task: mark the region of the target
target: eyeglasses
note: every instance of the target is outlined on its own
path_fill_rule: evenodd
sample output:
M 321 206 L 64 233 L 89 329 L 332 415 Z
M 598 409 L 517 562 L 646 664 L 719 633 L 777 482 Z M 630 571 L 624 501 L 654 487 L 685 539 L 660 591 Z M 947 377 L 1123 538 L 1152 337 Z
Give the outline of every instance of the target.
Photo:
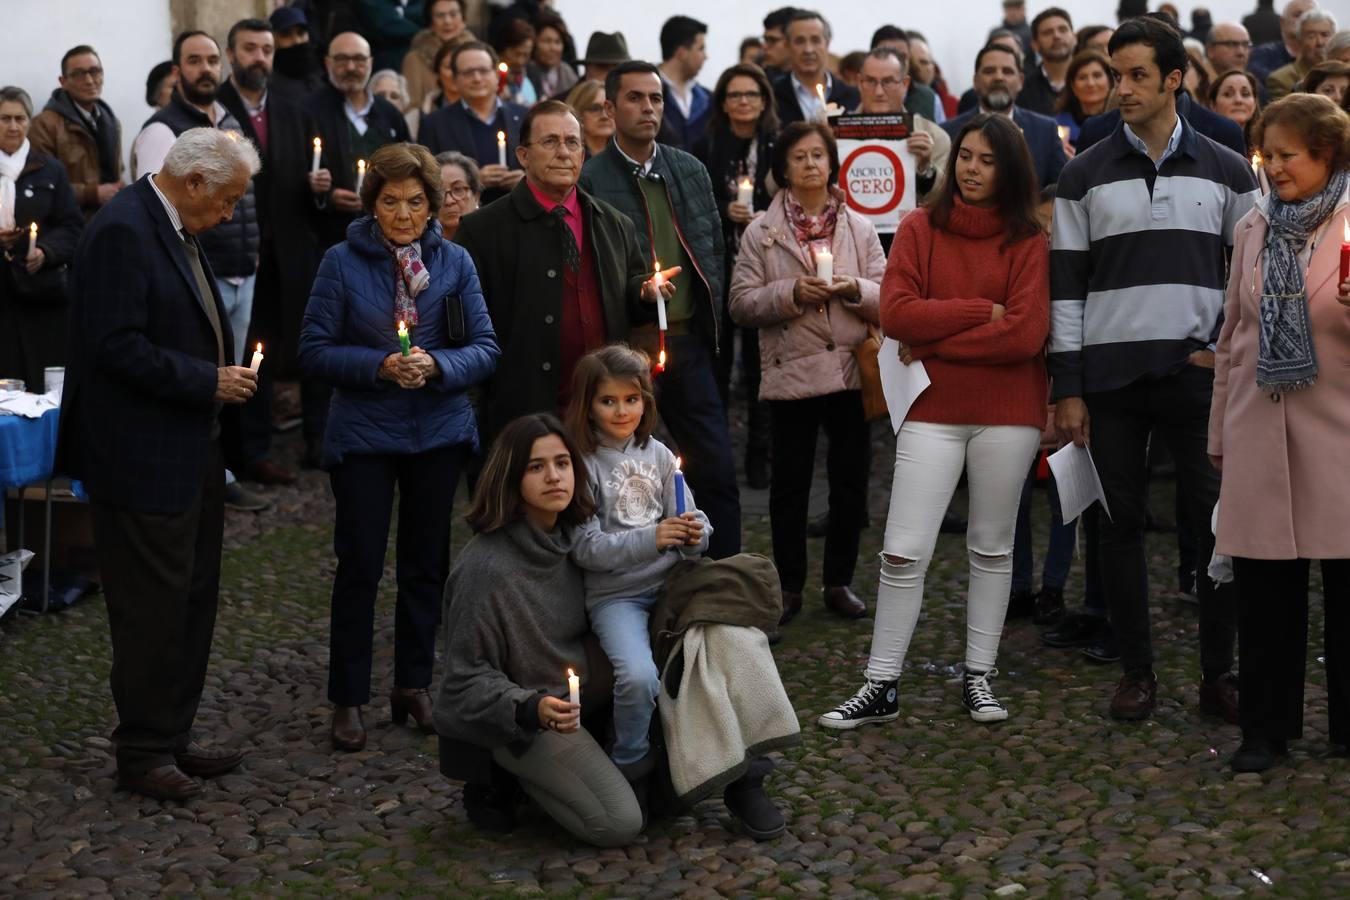
M 879 80 L 868 76 L 864 76 L 859 79 L 859 85 L 866 90 L 875 90 L 879 85 L 888 91 L 899 86 L 903 83 L 903 79 L 889 76 Z
M 565 147 L 569 153 L 576 153 L 581 151 L 583 146 L 581 140 L 575 137 L 560 138 L 555 135 L 550 135 L 537 141 L 525 142 L 523 146 L 539 146 L 549 153 L 556 153 L 560 145 Z
M 329 57 L 337 67 L 351 66 L 363 66 L 371 61 L 371 56 L 367 55 L 336 55 Z
M 72 80 L 82 80 L 87 77 L 95 81 L 103 80 L 104 70 L 100 67 L 91 67 L 86 69 L 74 69 L 67 73 L 66 78 Z
M 458 77 L 473 78 L 486 77 L 494 73 L 494 69 L 487 67 L 478 67 L 474 68 L 468 68 L 459 70 L 454 73 Z
M 1250 49 L 1253 45 L 1250 40 L 1223 40 L 1221 41 L 1213 41 L 1212 45 L 1218 47 L 1225 47 L 1237 49 Z
M 467 185 L 457 184 L 445 190 L 445 193 L 456 201 L 463 201 L 474 193 Z
M 725 96 L 726 100 L 735 103 L 744 102 L 748 103 L 763 99 L 762 93 L 758 91 L 750 92 L 728 92 Z

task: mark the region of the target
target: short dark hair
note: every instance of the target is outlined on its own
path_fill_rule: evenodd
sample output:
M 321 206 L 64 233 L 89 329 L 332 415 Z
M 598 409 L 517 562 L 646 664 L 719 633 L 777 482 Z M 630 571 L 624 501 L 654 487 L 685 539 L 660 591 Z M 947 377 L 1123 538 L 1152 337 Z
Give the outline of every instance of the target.
M 440 165 L 428 149 L 418 144 L 402 142 L 385 145 L 376 150 L 368 161 L 367 171 L 359 193 L 363 211 L 371 213 L 380 192 L 388 182 L 416 178 L 420 181 L 427 195 L 432 217 L 436 216 L 443 204 L 444 190 L 440 175 Z
M 1006 53 L 1013 56 L 1020 68 L 1022 60 L 1019 54 L 1012 50 L 1008 47 L 1001 44 L 987 43 L 977 52 L 974 65 L 974 72 L 978 73 L 981 65 L 983 56 L 991 52 L 995 52 Z
M 870 53 L 867 51 L 853 51 L 840 58 L 839 69 L 842 76 L 845 73 L 860 73 L 864 61 Z
M 752 35 L 742 39 L 738 49 L 738 59 L 742 56 L 747 49 L 751 47 L 762 50 L 763 43 L 760 37 Z
M 559 100 L 546 99 L 536 104 L 529 109 L 523 119 L 520 127 L 519 142 L 523 145 L 529 143 L 534 122 L 539 116 L 564 114 L 579 120 L 574 110 L 567 104 Z
M 1189 59 L 1179 31 L 1161 19 L 1150 16 L 1143 16 L 1127 20 L 1115 31 L 1108 44 L 1108 52 L 1113 55 L 1122 48 L 1136 44 L 1142 44 L 1153 49 L 1156 63 L 1164 80 L 1172 71 L 1179 71 L 1183 78 L 1189 65 Z
M 900 67 L 902 77 L 909 77 L 908 60 L 897 48 L 887 46 L 879 46 L 872 49 L 862 56 L 864 61 L 868 58 L 874 58 L 880 60 L 891 60 L 896 62 Z
M 827 183 L 832 185 L 838 182 L 840 167 L 837 143 L 830 127 L 824 123 L 812 121 L 799 121 L 788 125 L 780 134 L 774 148 L 772 164 L 772 172 L 775 182 L 781 187 L 788 187 L 788 181 L 786 175 L 789 153 L 796 144 L 813 134 L 820 136 L 826 145 L 830 166 Z
M 274 32 L 273 26 L 266 20 L 255 18 L 246 18 L 235 23 L 230 29 L 227 35 L 227 49 L 234 50 L 236 39 L 239 32 L 243 31 L 254 32 L 265 32 L 270 34 Z
M 736 77 L 750 78 L 755 82 L 760 92 L 763 108 L 757 127 L 759 134 L 771 137 L 777 134 L 779 125 L 772 85 L 763 69 L 759 66 L 749 63 L 738 63 L 723 71 L 716 83 L 713 94 L 709 124 L 711 134 L 720 131 L 722 127 L 729 127 L 729 121 L 724 108 L 731 81 Z
M 170 77 L 173 71 L 174 65 L 172 61 L 164 61 L 155 65 L 148 74 L 146 85 L 146 102 L 148 106 L 155 107 L 160 87 L 166 78 Z
M 1077 47 L 1081 50 L 1086 47 L 1088 42 L 1102 32 L 1113 30 L 1111 26 L 1101 25 L 1088 25 L 1078 29 L 1075 35 Z
M 616 103 L 622 78 L 628 74 L 639 73 L 656 75 L 660 80 L 660 71 L 654 64 L 641 60 L 630 60 L 619 64 L 609 71 L 605 80 L 606 100 L 611 103 Z
M 1033 39 L 1037 38 L 1039 27 L 1042 23 L 1048 19 L 1053 18 L 1063 18 L 1068 25 L 1070 30 L 1073 31 L 1073 24 L 1070 14 L 1064 9 L 1057 7 L 1049 7 L 1037 14 L 1033 19 L 1030 25 L 1031 34 Z
M 534 26 L 527 20 L 517 17 L 511 17 L 502 23 L 494 32 L 491 43 L 499 53 L 525 42 L 534 40 L 536 36 Z
M 69 60 L 77 55 L 91 54 L 101 59 L 96 51 L 90 45 L 78 45 L 66 51 L 61 60 L 61 74 L 64 78 L 66 74 L 66 66 Z
M 659 38 L 663 62 L 670 60 L 679 49 L 693 45 L 699 35 L 707 34 L 708 27 L 705 23 L 687 16 L 677 15 L 669 18 L 662 26 Z
M 523 416 L 512 421 L 499 434 L 487 454 L 466 518 L 467 523 L 477 533 L 493 532 L 518 520 L 524 515 L 520 488 L 535 440 L 553 435 L 560 438 L 572 459 L 574 478 L 573 496 L 568 506 L 558 517 L 560 523 L 577 528 L 595 515 L 596 504 L 590 490 L 583 455 L 572 436 L 553 414 L 537 413 Z
M 499 65 L 499 58 L 493 47 L 481 41 L 473 40 L 458 45 L 451 53 L 451 69 L 453 74 L 458 74 L 458 59 L 464 52 L 473 51 L 481 51 L 487 53 L 490 58 L 491 64 L 494 69 Z
M 776 28 L 781 30 L 785 30 L 787 24 L 791 17 L 797 10 L 793 7 L 787 6 L 773 10 L 763 18 L 762 23 L 763 29 L 766 31 Z
M 944 178 L 936 194 L 927 203 L 931 223 L 938 229 L 947 229 L 959 190 L 956 173 L 962 142 L 972 132 L 980 132 L 993 151 L 995 159 L 995 179 L 994 202 L 1005 228 L 1005 248 L 1025 238 L 1043 233 L 1035 214 L 1039 193 L 1038 181 L 1030 151 L 1020 128 L 1009 118 L 1000 114 L 978 113 L 964 124 L 953 140 Z
M 183 45 L 190 39 L 197 36 L 204 36 L 211 40 L 216 44 L 219 51 L 219 44 L 209 33 L 199 30 L 189 30 L 181 33 L 177 36 L 174 42 L 172 52 L 172 61 L 175 66 L 181 65 L 181 53 Z
M 876 49 L 882 42 L 899 40 L 908 44 L 910 39 L 908 34 L 898 26 L 887 24 L 879 27 L 873 32 L 868 49 Z
M 466 29 L 454 37 L 442 43 L 435 53 L 433 60 L 432 71 L 436 74 L 438 79 L 440 71 L 447 58 L 451 56 L 459 47 L 476 40 Z
M 828 21 L 822 14 L 817 11 L 799 8 L 794 10 L 784 26 L 784 30 L 785 34 L 792 23 L 806 21 L 816 20 L 820 21 L 824 29 L 825 35 L 827 42 L 832 40 L 832 30 Z

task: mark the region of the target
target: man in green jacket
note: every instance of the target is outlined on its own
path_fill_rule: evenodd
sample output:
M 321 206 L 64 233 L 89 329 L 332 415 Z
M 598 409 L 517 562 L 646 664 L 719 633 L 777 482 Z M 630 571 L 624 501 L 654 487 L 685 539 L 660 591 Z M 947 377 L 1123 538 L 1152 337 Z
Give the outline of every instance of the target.
M 610 145 L 584 165 L 580 187 L 617 208 L 633 222 L 647 270 L 680 266 L 667 307 L 666 366 L 656 379 L 658 409 L 681 452 L 690 487 L 714 526 L 708 553 L 714 560 L 739 553 L 741 541 L 739 496 L 726 413 L 716 384 L 715 363 L 722 320 L 723 236 L 711 179 L 705 167 L 690 154 L 656 141 L 664 109 L 663 87 L 658 69 L 650 63 L 634 61 L 615 66 L 606 79 L 606 105 L 617 125 Z M 649 325 L 634 332 L 632 342 L 654 354 L 658 345 L 657 330 Z

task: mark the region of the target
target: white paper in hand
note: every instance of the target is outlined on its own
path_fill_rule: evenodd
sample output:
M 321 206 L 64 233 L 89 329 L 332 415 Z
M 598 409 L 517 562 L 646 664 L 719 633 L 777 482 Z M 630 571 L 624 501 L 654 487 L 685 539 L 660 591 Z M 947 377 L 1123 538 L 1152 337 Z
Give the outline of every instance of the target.
M 898 433 L 913 403 L 931 383 L 922 362 L 915 361 L 907 366 L 899 358 L 899 343 L 891 338 L 885 338 L 879 351 L 879 367 L 883 390 L 894 432 Z
M 1066 523 L 1076 520 L 1093 502 L 1100 501 L 1109 520 L 1110 514 L 1102 486 L 1089 450 L 1070 443 L 1047 458 L 1048 464 L 1054 477 L 1062 511 L 1062 520 Z

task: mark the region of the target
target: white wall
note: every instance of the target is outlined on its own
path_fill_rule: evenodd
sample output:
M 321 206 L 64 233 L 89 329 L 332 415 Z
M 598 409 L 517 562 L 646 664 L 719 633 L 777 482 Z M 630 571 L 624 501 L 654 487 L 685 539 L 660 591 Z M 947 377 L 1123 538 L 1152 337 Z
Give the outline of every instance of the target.
M 52 91 L 59 87 L 60 61 L 65 51 L 78 44 L 89 44 L 98 51 L 105 71 L 104 98 L 123 124 L 124 159 L 129 158 L 130 143 L 151 111 L 144 98 L 146 77 L 154 65 L 170 58 L 172 42 L 168 0 L 42 0 L 24 5 L 22 15 L 6 17 L 5 51 L 0 56 L 0 83 L 17 85 L 31 93 L 37 112 L 44 106 Z M 18 0 L 0 0 L 1 7 Z
M 1002 20 L 1000 0 L 930 0 L 885 4 L 853 0 L 818 2 L 799 0 L 799 5 L 820 10 L 830 21 L 835 36 L 830 50 L 839 55 L 866 48 L 874 29 L 885 22 L 924 33 L 954 93 L 968 88 L 975 56 L 988 32 Z M 711 89 L 722 70 L 735 63 L 739 43 L 746 36 L 762 34 L 762 15 L 786 2 L 743 3 L 738 0 L 682 0 L 675 2 L 634 2 L 630 0 L 553 0 L 575 36 L 579 54 L 583 49 L 591 31 L 623 31 L 632 56 L 660 62 L 659 29 L 667 16 L 684 13 L 709 24 L 709 60 L 698 80 Z M 1116 0 L 1028 0 L 1028 19 L 1045 6 L 1058 5 L 1069 11 L 1077 28 L 1090 24 L 1115 24 Z M 1202 5 L 1209 9 L 1215 22 L 1238 21 L 1256 7 L 1255 0 L 1206 0 L 1202 3 L 1177 2 L 1187 28 L 1191 7 Z M 1330 0 L 1323 4 L 1334 11 L 1347 0 Z

